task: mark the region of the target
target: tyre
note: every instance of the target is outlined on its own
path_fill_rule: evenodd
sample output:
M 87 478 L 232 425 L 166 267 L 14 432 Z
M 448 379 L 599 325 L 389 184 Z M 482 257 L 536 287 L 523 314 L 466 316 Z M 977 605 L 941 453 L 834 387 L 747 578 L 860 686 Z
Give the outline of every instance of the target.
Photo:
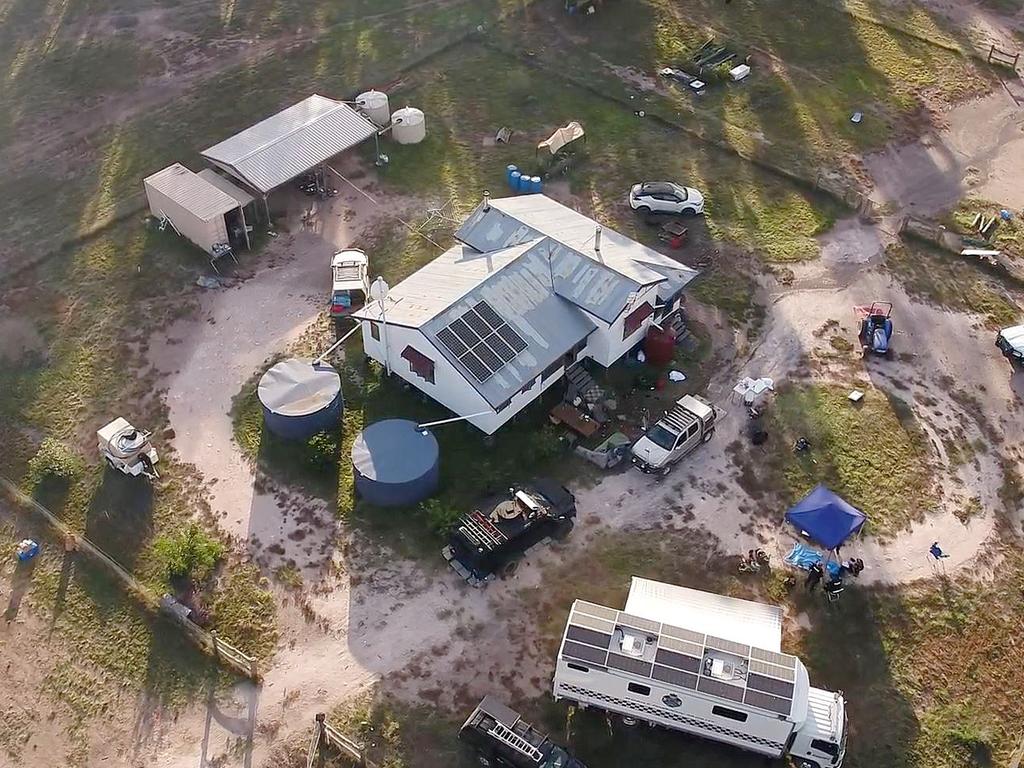
M 568 537 L 574 527 L 574 521 L 568 520 L 560 523 L 551 537 L 560 541 Z
M 519 560 L 512 560 L 504 565 L 499 572 L 500 578 L 505 579 L 514 576 L 518 569 L 519 565 Z
M 652 211 L 650 207 L 645 205 L 641 205 L 643 206 L 638 206 L 635 210 L 638 215 L 645 217 L 651 215 Z
M 680 215 L 684 217 L 694 217 L 698 215 L 696 209 L 690 207 L 686 207 L 680 211 Z
M 706 431 L 702 437 L 702 442 L 705 443 L 709 442 L 713 438 L 714 434 L 714 429 Z

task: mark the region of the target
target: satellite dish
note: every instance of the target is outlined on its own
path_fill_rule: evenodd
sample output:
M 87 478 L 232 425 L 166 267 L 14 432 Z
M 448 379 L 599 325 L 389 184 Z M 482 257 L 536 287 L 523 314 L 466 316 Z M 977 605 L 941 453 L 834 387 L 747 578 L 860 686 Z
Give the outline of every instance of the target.
M 387 296 L 390 289 L 388 283 L 381 277 L 377 277 L 371 285 L 369 293 L 371 298 L 376 301 L 383 301 Z

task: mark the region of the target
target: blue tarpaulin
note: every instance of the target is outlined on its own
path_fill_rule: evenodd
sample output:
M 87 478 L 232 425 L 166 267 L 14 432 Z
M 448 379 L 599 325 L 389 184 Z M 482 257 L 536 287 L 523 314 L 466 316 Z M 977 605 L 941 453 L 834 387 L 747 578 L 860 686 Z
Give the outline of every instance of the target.
M 815 542 L 829 550 L 833 550 L 839 547 L 853 534 L 859 531 L 867 520 L 864 514 L 820 483 L 800 501 L 788 510 L 785 516 L 788 521 L 805 533 Z

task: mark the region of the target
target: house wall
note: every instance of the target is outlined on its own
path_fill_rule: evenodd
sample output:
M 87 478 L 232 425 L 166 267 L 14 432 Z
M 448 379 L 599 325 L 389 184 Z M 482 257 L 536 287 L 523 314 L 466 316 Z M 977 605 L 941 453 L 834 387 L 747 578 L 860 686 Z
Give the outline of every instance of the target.
M 144 188 L 152 215 L 159 218 L 166 216 L 183 236 L 209 254 L 214 243 L 229 241 L 223 214 L 207 220 L 200 219 L 169 197 L 147 183 Z
M 379 324 L 381 338 L 378 342 L 371 335 L 370 322 L 365 320 L 360 322 L 365 354 L 381 363 L 385 363 L 384 343 L 386 334 L 389 361 L 392 372 L 452 411 L 456 415 L 462 416 L 488 411 L 490 413 L 467 420 L 486 434 L 492 434 L 563 376 L 563 368 L 525 392 L 516 393 L 506 408 L 497 413 L 464 376 L 419 330 L 389 324 L 386 328 Z M 408 344 L 434 361 L 434 384 L 430 383 L 411 371 L 409 362 L 400 356 Z
M 625 318 L 630 312 L 624 312 L 611 325 L 590 314 L 591 319 L 598 327 L 589 337 L 585 354 L 603 366 L 609 367 L 643 339 L 654 315 L 647 317 L 638 329 L 626 339 L 622 338 Z M 633 305 L 633 309 L 646 302 L 657 307 L 657 283 L 643 290 Z

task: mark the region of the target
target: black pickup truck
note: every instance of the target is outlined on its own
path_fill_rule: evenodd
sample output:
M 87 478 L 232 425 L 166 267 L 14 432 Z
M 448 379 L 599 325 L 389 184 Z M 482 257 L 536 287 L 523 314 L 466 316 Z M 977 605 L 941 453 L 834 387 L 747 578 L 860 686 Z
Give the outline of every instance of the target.
M 584 764 L 520 718 L 519 714 L 492 696 L 486 696 L 480 703 L 461 728 L 459 738 L 474 748 L 482 765 L 497 768 L 587 768 Z
M 566 488 L 551 480 L 539 479 L 523 486 L 510 488 L 506 495 L 489 499 L 478 507 L 461 516 L 453 528 L 442 554 L 452 567 L 471 585 L 480 586 L 496 574 L 510 573 L 517 558 L 543 539 L 550 537 L 562 538 L 571 530 L 576 512 L 575 498 Z

